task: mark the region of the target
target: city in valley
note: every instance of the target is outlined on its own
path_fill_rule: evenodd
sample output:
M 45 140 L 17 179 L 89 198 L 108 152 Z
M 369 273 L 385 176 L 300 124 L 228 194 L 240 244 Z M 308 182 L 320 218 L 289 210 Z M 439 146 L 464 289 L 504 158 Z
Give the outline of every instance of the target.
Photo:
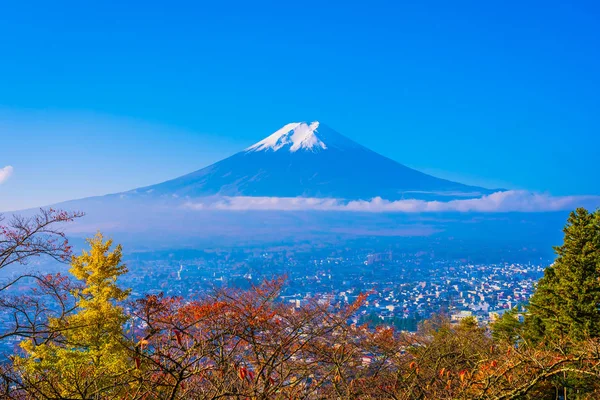
M 475 264 L 459 261 L 434 260 L 390 252 L 372 254 L 359 251 L 331 256 L 316 257 L 312 254 L 300 254 L 290 255 L 288 251 L 273 251 L 248 254 L 243 252 L 231 254 L 207 253 L 190 259 L 180 260 L 174 257 L 170 260 L 129 261 L 129 269 L 136 272 L 123 279 L 123 285 L 135 288 L 133 295 L 163 292 L 167 295 L 188 297 L 207 292 L 223 286 L 244 288 L 259 284 L 261 280 L 284 275 L 286 279 L 281 299 L 298 307 L 308 299 L 315 297 L 335 305 L 352 303 L 360 293 L 368 293 L 369 297 L 359 312 L 363 319 L 358 318 L 352 322 L 386 323 L 407 330 L 416 330 L 418 322 L 438 313 L 446 313 L 454 322 L 471 315 L 483 323 L 489 323 L 507 310 L 526 304 L 534 289 L 535 282 L 542 276 L 546 265 L 538 263 L 515 263 Z
M 280 300 L 298 308 L 313 299 L 334 306 L 350 305 L 362 293 L 368 294 L 367 299 L 351 322 L 358 324 L 395 326 L 399 330 L 416 331 L 420 322 L 438 314 L 444 314 L 455 322 L 472 315 L 482 324 L 493 322 L 506 311 L 526 305 L 534 290 L 534 286 L 551 260 L 542 260 L 528 253 L 515 257 L 519 262 L 471 262 L 466 259 L 439 259 L 433 250 L 406 253 L 399 244 L 373 251 L 341 245 L 307 249 L 290 246 L 276 246 L 253 249 L 173 250 L 160 252 L 127 253 L 125 259 L 129 272 L 121 278 L 121 286 L 133 289 L 130 296 L 134 299 L 151 293 L 179 297 L 190 301 L 224 287 L 246 289 L 267 279 L 286 277 Z M 15 294 L 33 289 L 27 283 L 11 289 Z M 10 315 L 4 315 L 4 324 L 11 325 Z M 366 245 L 374 250 L 378 246 Z M 537 261 L 522 261 L 537 258 Z

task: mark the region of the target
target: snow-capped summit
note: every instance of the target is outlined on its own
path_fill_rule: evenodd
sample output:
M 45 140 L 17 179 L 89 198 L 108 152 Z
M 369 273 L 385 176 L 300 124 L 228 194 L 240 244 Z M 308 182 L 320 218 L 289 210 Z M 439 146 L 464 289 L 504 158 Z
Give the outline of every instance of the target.
M 266 138 L 246 149 L 246 151 L 277 151 L 281 149 L 287 149 L 291 152 L 295 152 L 299 150 L 308 150 L 317 151 L 327 149 L 327 145 L 320 139 L 318 129 L 320 124 L 317 120 L 309 124 L 305 122 L 296 122 L 287 124 Z
M 281 150 L 286 150 L 292 153 L 302 150 L 314 153 L 334 148 L 340 150 L 360 147 L 360 145 L 341 135 L 318 121 L 314 121 L 310 123 L 304 122 L 295 122 L 287 124 L 269 136 L 253 145 L 245 149 L 245 152 L 255 152 L 266 151 L 275 152 Z

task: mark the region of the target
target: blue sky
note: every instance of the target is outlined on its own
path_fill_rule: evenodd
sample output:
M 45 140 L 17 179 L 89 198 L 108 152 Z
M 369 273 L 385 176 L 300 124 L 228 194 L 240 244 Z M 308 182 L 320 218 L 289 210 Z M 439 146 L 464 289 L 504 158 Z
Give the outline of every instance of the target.
M 0 184 L 0 210 L 9 210 L 125 190 L 165 180 L 198 169 L 256 142 L 288 122 L 299 120 L 320 120 L 359 143 L 416 169 L 469 184 L 547 192 L 556 195 L 600 194 L 600 112 L 600 6 L 595 2 L 512 1 L 502 2 L 305 1 L 301 2 L 98 2 L 10 2 L 2 6 L 0 20 L 0 168 L 12 165 L 12 174 Z

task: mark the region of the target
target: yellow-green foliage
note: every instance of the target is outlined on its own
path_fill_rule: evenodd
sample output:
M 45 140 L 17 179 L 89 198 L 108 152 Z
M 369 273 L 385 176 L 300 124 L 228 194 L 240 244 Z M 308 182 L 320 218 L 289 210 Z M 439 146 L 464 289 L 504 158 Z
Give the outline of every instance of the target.
M 111 250 L 112 240 L 105 241 L 99 232 L 94 238 L 88 240 L 90 250 L 72 258 L 70 272 L 83 283 L 83 287 L 72 292 L 76 302 L 77 308 L 75 313 L 65 318 L 50 321 L 51 330 L 60 333 L 57 337 L 39 345 L 30 340 L 25 340 L 20 344 L 27 356 L 17 358 L 15 364 L 18 372 L 29 385 L 36 388 L 42 398 L 93 398 L 101 394 L 104 396 L 117 393 L 124 388 L 115 387 L 115 382 L 127 382 L 123 378 L 131 369 L 131 360 L 128 356 L 124 341 L 124 325 L 127 319 L 122 307 L 117 304 L 126 299 L 129 291 L 120 289 L 116 283 L 118 277 L 127 271 L 126 266 L 121 263 L 122 250 L 120 245 Z

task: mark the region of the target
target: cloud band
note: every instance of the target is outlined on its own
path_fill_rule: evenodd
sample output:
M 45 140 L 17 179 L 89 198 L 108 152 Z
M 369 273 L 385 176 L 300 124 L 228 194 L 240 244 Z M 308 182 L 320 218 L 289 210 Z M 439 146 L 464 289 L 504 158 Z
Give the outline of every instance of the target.
M 247 210 L 280 211 L 302 211 L 307 210 L 328 211 L 365 212 L 383 213 L 387 212 L 400 213 L 460 212 L 547 212 L 573 209 L 581 206 L 591 208 L 600 207 L 600 196 L 554 196 L 547 194 L 524 191 L 503 191 L 473 199 L 466 199 L 447 201 L 404 200 L 390 201 L 377 197 L 370 200 L 345 201 L 331 198 L 279 197 L 250 197 L 246 196 L 232 197 L 215 197 L 200 199 L 195 199 L 184 204 L 185 208 L 197 210 L 219 210 L 242 211 Z

